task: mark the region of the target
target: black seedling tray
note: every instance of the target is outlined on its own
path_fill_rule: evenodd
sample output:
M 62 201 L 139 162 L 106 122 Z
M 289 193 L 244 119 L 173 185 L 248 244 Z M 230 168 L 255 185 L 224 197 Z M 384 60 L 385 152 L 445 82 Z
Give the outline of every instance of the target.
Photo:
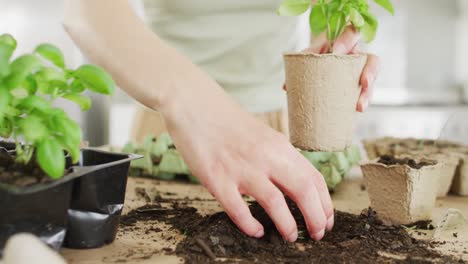
M 112 242 L 115 238 L 124 202 L 127 179 L 130 161 L 142 157 L 134 154 L 123 154 L 91 149 L 82 149 L 79 163 L 69 167 L 72 171 L 57 181 L 21 188 L 0 183 L 0 254 L 7 240 L 11 235 L 22 232 L 33 233 L 50 246 L 56 249 L 60 248 L 65 241 L 65 247 L 76 248 L 95 248 Z M 9 143 L 0 142 L 0 146 L 8 150 L 12 150 Z

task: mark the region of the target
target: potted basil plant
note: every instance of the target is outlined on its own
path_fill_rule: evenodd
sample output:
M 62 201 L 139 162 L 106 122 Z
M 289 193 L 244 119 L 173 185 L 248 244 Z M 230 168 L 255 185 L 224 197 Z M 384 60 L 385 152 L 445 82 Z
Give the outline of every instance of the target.
M 315 1 L 305 0 L 285 0 L 278 9 L 279 16 L 295 16 L 303 14 L 310 9 L 309 19 L 311 32 L 315 36 L 325 34 L 328 41 L 328 51 L 324 54 L 317 54 L 309 52 L 293 52 L 284 54 L 288 107 L 291 143 L 296 147 L 308 151 L 342 151 L 351 145 L 354 124 L 357 117 L 356 107 L 360 91 L 360 76 L 367 60 L 367 54 L 338 55 L 333 53 L 335 42 L 348 26 L 354 27 L 362 36 L 364 42 L 371 42 L 375 37 L 378 27 L 378 21 L 375 15 L 371 13 L 368 0 L 319 0 Z M 390 0 L 373 0 L 379 5 L 392 14 L 395 12 Z
M 7 238 L 16 233 L 26 232 L 35 234 L 52 247 L 58 248 L 65 242 L 67 246 L 77 248 L 98 247 L 114 240 L 124 199 L 128 168 L 131 160 L 137 157 L 129 154 L 120 154 L 80 148 L 82 134 L 79 125 L 74 121 L 61 109 L 54 107 L 53 102 L 60 97 L 78 104 L 84 112 L 91 107 L 91 100 L 82 93 L 87 90 L 106 95 L 113 94 L 115 85 L 110 75 L 95 65 L 83 65 L 75 69 L 67 68 L 61 51 L 52 44 L 40 44 L 32 53 L 22 54 L 13 59 L 13 54 L 18 43 L 10 34 L 2 34 L 0 38 L 0 138 L 0 180 L 0 255 Z

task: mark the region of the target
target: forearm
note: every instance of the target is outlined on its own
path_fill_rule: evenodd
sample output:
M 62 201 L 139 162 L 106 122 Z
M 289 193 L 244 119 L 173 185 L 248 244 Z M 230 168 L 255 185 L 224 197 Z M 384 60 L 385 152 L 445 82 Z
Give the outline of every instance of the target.
M 92 62 L 101 66 L 110 72 L 120 87 L 137 100 L 148 107 L 162 111 L 169 106 L 174 98 L 179 98 L 181 94 L 197 93 L 190 87 L 197 85 L 211 89 L 218 89 L 213 80 L 187 59 L 161 40 L 133 13 L 126 0 L 66 0 L 64 25 L 67 31 L 76 44 Z

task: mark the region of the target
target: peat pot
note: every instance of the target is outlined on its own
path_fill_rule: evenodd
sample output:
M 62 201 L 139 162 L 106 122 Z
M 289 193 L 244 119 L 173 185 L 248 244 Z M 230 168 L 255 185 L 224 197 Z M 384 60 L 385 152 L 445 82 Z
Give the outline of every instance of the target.
M 361 89 L 360 84 L 360 76 L 367 59 L 367 54 L 345 55 L 302 53 L 288 53 L 284 54 L 288 106 L 290 137 L 291 143 L 296 147 L 308 151 L 342 151 L 351 145 L 354 127 L 358 114 L 356 108 Z
M 368 162 L 361 165 L 365 184 L 367 188 L 371 206 L 376 211 L 378 216 L 384 223 L 396 225 L 402 224 L 407 225 L 422 220 L 430 220 L 432 210 L 435 205 L 439 182 L 438 174 L 440 171 L 439 164 L 433 160 L 420 160 L 419 163 L 423 162 L 426 164 L 419 168 L 410 167 L 408 164 L 397 164 L 387 165 L 376 159 Z

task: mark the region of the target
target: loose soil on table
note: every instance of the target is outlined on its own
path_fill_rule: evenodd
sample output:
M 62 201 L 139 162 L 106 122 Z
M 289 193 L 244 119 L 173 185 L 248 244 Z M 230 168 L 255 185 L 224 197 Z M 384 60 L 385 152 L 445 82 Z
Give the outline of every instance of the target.
M 378 163 L 380 163 L 384 164 L 388 166 L 393 165 L 407 165 L 412 168 L 415 169 L 419 169 L 425 166 L 434 165 L 434 164 L 429 162 L 423 161 L 417 162 L 416 160 L 408 158 L 396 158 L 390 155 L 384 155 L 379 158 Z
M 45 174 L 34 161 L 27 164 L 16 163 L 13 157 L 5 153 L 0 150 L 0 183 L 2 183 L 19 187 L 23 187 L 30 186 L 35 184 L 44 183 L 52 181 L 52 179 Z
M 189 200 L 172 200 L 158 196 L 153 203 L 132 211 L 121 218 L 121 230 L 125 232 L 136 228 L 146 232 L 161 232 L 150 225 L 146 227 L 137 226 L 136 222 L 157 220 L 169 225 L 186 236 L 176 247 L 175 253 L 167 250 L 166 254 L 175 254 L 183 258 L 186 263 L 214 263 L 218 261 L 227 260 L 223 263 L 465 263 L 450 256 L 444 256 L 432 249 L 437 246 L 437 242 L 432 242 L 414 239 L 400 226 L 385 226 L 376 217 L 375 212 L 370 209 L 365 210 L 359 215 L 354 215 L 342 212 L 335 212 L 335 228 L 326 234 L 322 241 L 313 241 L 308 237 L 304 221 L 300 212 L 296 205 L 290 201 L 287 201 L 299 227 L 299 240 L 295 243 L 289 243 L 283 239 L 266 213 L 256 202 L 250 204 L 250 209 L 254 216 L 261 222 L 265 229 L 265 236 L 260 239 L 251 238 L 242 233 L 232 222 L 224 212 L 209 215 L 204 217 L 197 213 L 197 209 L 189 206 Z

